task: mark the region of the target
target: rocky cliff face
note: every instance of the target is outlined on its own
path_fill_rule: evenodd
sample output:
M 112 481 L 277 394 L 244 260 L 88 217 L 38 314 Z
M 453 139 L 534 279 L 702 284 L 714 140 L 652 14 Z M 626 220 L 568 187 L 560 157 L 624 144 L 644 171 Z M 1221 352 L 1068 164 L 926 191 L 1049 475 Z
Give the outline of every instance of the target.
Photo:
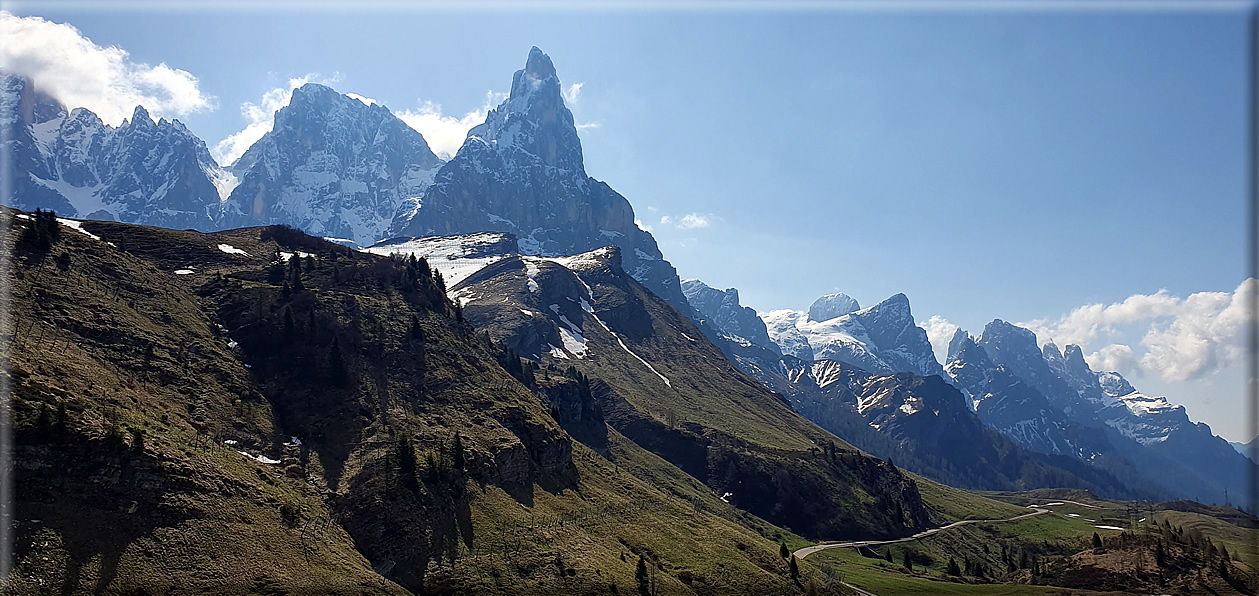
M 365 247 L 387 237 L 392 220 L 406 202 L 418 201 L 443 163 L 431 150 L 422 136 L 380 104 L 369 105 L 321 85 L 310 83 L 294 91 L 290 104 L 276 113 L 272 130 L 255 143 L 230 169 L 239 182 L 224 205 L 218 224 L 225 228 L 282 223 L 299 228 L 314 235 L 348 240 Z
M 408 200 L 392 225 L 394 236 L 452 235 L 483 231 L 510 232 L 518 237 L 520 254 L 546 256 L 570 255 L 609 245 L 619 247 L 627 273 L 682 310 L 690 312 L 675 269 L 663 257 L 652 235 L 636 226 L 631 204 L 606 184 L 586 175 L 581 146 L 571 112 L 564 105 L 559 78 L 549 57 L 533 47 L 524 68 L 515 73 L 509 98 L 489 113 L 485 123 L 473 128 L 455 157 L 441 169 L 422 200 Z
M 757 315 L 756 311 L 740 304 L 737 289 L 718 290 L 708 286 L 701 281 L 695 279 L 682 281 L 682 289 L 689 303 L 695 310 L 697 314 L 714 325 L 718 329 L 735 341 L 744 341 L 769 350 L 781 356 L 780 348 L 770 338 L 764 322 Z
M 219 181 L 230 176 L 212 160 L 204 143 L 178 121 L 152 120 L 143 107 L 137 107 L 132 117 L 116 128 L 105 124 L 91 111 L 81 108 L 69 109 L 39 91 L 30 79 L 0 73 L 0 118 L 3 122 L 4 141 L 11 156 L 2 175 L 9 187 L 6 198 L 14 207 L 52 209 L 66 217 L 117 221 L 182 229 L 189 228 L 203 230 L 214 228 L 221 198 Z

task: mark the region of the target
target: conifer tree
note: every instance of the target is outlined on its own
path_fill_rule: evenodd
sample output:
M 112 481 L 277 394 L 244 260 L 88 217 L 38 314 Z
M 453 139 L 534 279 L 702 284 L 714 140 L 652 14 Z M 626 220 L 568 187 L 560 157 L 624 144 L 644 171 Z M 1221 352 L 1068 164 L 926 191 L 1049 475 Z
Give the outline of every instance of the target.
M 1098 533 L 1094 531 L 1092 539 L 1092 544 L 1093 548 L 1097 549 L 1102 548 L 1102 542 L 1100 537 Z
M 424 341 L 424 335 L 422 327 L 421 327 L 417 316 L 413 314 L 411 317 L 411 323 L 410 334 L 412 339 L 419 341 Z
M 403 486 L 414 491 L 418 491 L 418 482 L 416 474 L 416 461 L 414 449 L 411 444 L 410 440 L 405 434 L 398 439 L 397 445 L 400 479 Z
M 781 558 L 786 559 L 790 556 L 790 552 L 787 546 L 783 540 L 780 544 L 780 549 L 779 553 Z
M 650 581 L 646 567 L 645 559 L 640 554 L 637 564 L 635 575 L 638 591 L 640 596 L 651 596 Z
M 797 558 L 793 554 L 789 560 L 789 571 L 791 576 L 793 580 L 798 582 L 799 578 L 799 570 Z
M 283 332 L 285 341 L 291 341 L 294 339 L 296 332 L 291 306 L 286 305 L 283 314 Z
M 953 557 L 950 557 L 947 569 L 947 573 L 950 575 L 957 576 L 961 575 L 961 571 L 956 561 Z
M 334 337 L 334 339 L 329 353 L 328 362 L 330 377 L 334 385 L 338 387 L 343 387 L 348 379 L 346 368 L 341 350 L 339 344 L 339 339 Z

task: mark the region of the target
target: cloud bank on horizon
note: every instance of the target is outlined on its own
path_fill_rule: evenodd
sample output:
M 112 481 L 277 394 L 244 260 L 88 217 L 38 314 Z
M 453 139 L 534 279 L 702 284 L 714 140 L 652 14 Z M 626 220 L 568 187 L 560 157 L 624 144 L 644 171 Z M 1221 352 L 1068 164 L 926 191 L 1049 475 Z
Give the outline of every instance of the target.
M 1083 305 L 1056 319 L 1038 319 L 1017 324 L 1033 331 L 1041 345 L 1051 342 L 1061 346 L 1078 344 L 1086 353 L 1085 359 L 1094 370 L 1116 371 L 1122 374 L 1155 377 L 1170 383 L 1195 381 L 1240 364 L 1245 352 L 1245 332 L 1254 314 L 1246 312 L 1259 283 L 1253 278 L 1240 283 L 1232 292 L 1197 292 L 1180 299 L 1163 289 L 1151 294 L 1135 294 L 1117 303 Z M 948 343 L 958 326 L 936 314 L 920 324 L 926 331 L 937 357 L 944 362 Z
M 6 11 L 0 11 L 0 69 L 32 79 L 39 89 L 71 108 L 84 107 L 95 113 L 107 124 L 116 126 L 132 115 L 136 106 L 143 105 L 153 117 L 173 118 L 217 108 L 215 98 L 201 90 L 198 79 L 189 72 L 160 63 L 155 66 L 132 61 L 128 52 L 116 46 L 103 47 L 96 44 L 71 25 L 49 21 L 39 17 L 18 17 Z

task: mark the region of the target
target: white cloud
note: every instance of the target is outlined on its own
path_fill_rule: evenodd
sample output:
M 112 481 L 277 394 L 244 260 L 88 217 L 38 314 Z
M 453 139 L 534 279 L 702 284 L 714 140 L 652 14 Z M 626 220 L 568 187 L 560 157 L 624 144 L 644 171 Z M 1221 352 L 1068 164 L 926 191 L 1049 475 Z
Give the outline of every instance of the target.
M 940 315 L 933 315 L 927 321 L 918 323 L 927 333 L 929 341 L 938 361 L 943 364 L 947 360 L 948 346 L 950 341 L 959 327 L 949 322 Z
M 578 103 L 582 87 L 583 87 L 584 83 L 577 82 L 570 85 L 562 91 L 563 100 L 568 104 L 574 104 Z
M 55 23 L 39 17 L 20 17 L 0 10 L 0 67 L 11 73 L 31 78 L 37 87 L 71 108 L 83 107 L 95 112 L 106 124 L 117 125 L 132 115 L 136 105 L 143 105 L 153 117 L 177 117 L 196 112 L 215 109 L 215 99 L 200 90 L 198 79 L 190 73 L 161 63 L 156 66 L 131 61 L 129 53 L 116 46 L 100 47 L 71 25 Z
M 1086 349 L 1101 340 L 1107 344 L 1089 355 L 1090 366 L 1096 365 L 1105 370 L 1131 371 L 1155 376 L 1170 382 L 1194 380 L 1237 364 L 1243 356 L 1248 303 L 1259 282 L 1251 278 L 1231 292 L 1199 292 L 1182 299 L 1162 290 L 1154 294 L 1139 294 L 1109 305 L 1095 304 L 1079 307 L 1057 321 L 1039 320 L 1020 324 L 1035 332 L 1042 343 L 1052 340 L 1062 345 L 1074 343 Z M 1139 342 L 1132 342 L 1134 332 L 1141 335 Z M 1126 338 L 1130 341 L 1112 341 Z
M 683 229 L 708 228 L 710 224 L 709 218 L 703 215 L 694 213 L 683 216 L 677 225 L 678 228 Z
M 594 122 L 582 123 L 576 123 L 575 128 L 580 131 L 590 129 L 599 129 L 602 125 L 602 121 L 592 121 Z
M 241 105 L 241 112 L 247 123 L 246 127 L 240 131 L 231 135 L 215 144 L 211 151 L 212 156 L 222 165 L 226 167 L 232 164 L 251 146 L 272 129 L 275 112 L 289 104 L 294 90 L 318 78 L 318 74 L 308 74 L 304 76 L 289 79 L 286 86 L 272 89 L 264 93 L 258 104 L 246 102 Z M 329 79 L 321 79 L 316 82 L 325 83 L 336 82 L 339 78 L 335 76 Z
M 697 213 L 692 213 L 680 217 L 676 216 L 665 215 L 660 218 L 659 224 L 662 226 L 671 226 L 683 230 L 688 230 L 709 227 L 716 218 L 711 214 L 706 215 Z M 655 211 L 655 209 L 649 207 L 648 211 Z
M 353 92 L 344 94 L 348 97 L 358 100 L 366 105 L 370 106 L 378 103 L 377 100 L 354 93 Z
M 640 219 L 635 219 L 634 222 L 638 228 L 648 232 L 652 232 L 652 228 L 648 225 L 644 224 Z
M 432 150 L 440 157 L 447 159 L 451 158 L 463 144 L 471 128 L 484 122 L 489 111 L 508 97 L 506 93 L 487 91 L 485 103 L 481 108 L 471 111 L 460 117 L 448 116 L 443 114 L 441 105 L 430 101 L 425 101 L 417 111 L 405 110 L 396 114 L 401 119 L 414 129 L 421 133 Z
M 1085 359 L 1091 369 L 1098 371 L 1115 371 L 1125 375 L 1142 373 L 1132 348 L 1124 344 L 1110 344 L 1091 354 L 1085 356 Z

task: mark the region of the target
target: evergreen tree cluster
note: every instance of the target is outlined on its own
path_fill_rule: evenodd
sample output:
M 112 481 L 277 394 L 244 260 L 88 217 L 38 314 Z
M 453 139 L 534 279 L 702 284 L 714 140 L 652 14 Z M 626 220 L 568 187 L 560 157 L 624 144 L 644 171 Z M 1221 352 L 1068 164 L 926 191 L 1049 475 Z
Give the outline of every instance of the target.
M 533 391 L 538 388 L 536 377 L 539 365 L 531 360 L 522 358 L 513 350 L 505 344 L 492 342 L 487 334 L 483 334 L 483 341 L 489 342 L 492 351 L 497 362 L 514 378 Z
M 32 215 L 31 222 L 24 231 L 21 238 L 24 243 L 38 250 L 47 250 L 60 239 L 60 226 L 54 211 L 45 211 L 37 208 Z

